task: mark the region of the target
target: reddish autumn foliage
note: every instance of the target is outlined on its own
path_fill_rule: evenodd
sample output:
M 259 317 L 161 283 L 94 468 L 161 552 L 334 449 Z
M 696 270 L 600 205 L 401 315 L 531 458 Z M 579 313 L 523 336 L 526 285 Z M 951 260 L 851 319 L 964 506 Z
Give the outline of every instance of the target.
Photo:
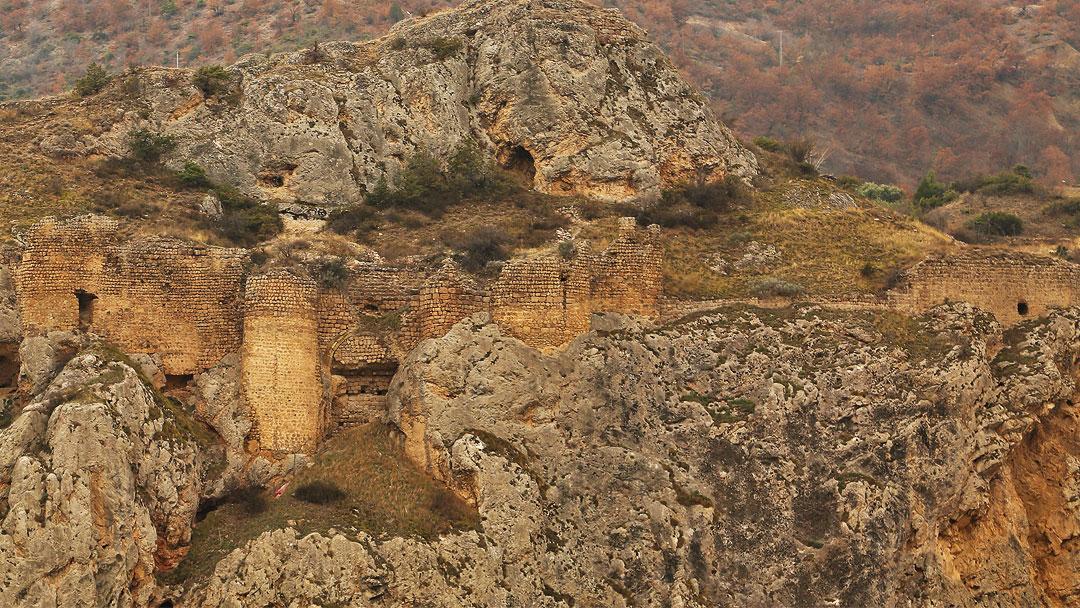
M 603 0 L 646 28 L 690 79 L 711 97 L 720 116 L 744 136 L 767 135 L 781 139 L 809 136 L 832 152 L 825 168 L 838 173 L 854 173 L 876 181 L 912 184 L 931 167 L 945 180 L 1020 164 L 1030 165 L 1043 183 L 1060 183 L 1080 176 L 1080 83 L 1076 75 L 1080 59 L 1080 1 L 1047 0 L 1030 9 L 1013 8 L 1003 0 L 881 1 L 869 0 Z M 383 33 L 398 19 L 451 6 L 456 0 L 88 0 L 54 3 L 7 0 L 0 4 L 0 99 L 61 92 L 95 60 L 115 71 L 131 64 L 172 64 L 178 51 L 183 66 L 231 61 L 243 54 L 306 47 L 317 41 L 366 38 Z

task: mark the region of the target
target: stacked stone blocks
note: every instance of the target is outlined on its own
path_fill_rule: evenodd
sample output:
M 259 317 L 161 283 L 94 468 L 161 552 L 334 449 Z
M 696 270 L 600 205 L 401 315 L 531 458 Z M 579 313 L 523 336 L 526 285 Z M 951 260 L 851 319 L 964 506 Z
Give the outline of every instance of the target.
M 165 374 L 188 375 L 208 369 L 228 353 L 237 351 L 241 338 L 241 290 L 247 251 L 212 247 L 166 238 L 122 240 L 116 220 L 94 216 L 84 216 L 65 222 L 49 219 L 36 223 L 26 234 L 26 248 L 16 272 L 16 284 L 25 332 L 29 335 L 54 330 L 84 330 L 99 334 L 126 352 L 161 354 Z
M 1026 318 L 1042 316 L 1052 308 L 1080 305 L 1080 266 L 1060 259 L 1024 253 L 976 248 L 958 254 L 933 256 L 919 263 L 904 273 L 900 285 L 887 294 L 888 303 L 898 310 L 917 313 L 946 302 L 966 302 L 990 312 L 1003 324 L 1012 325 Z
M 310 452 L 315 449 L 326 428 L 324 389 L 318 346 L 319 325 L 317 315 L 318 286 L 310 278 L 297 276 L 285 270 L 276 270 L 247 280 L 244 321 L 244 340 L 242 352 L 242 386 L 244 397 L 254 416 L 253 434 L 263 448 L 284 452 Z

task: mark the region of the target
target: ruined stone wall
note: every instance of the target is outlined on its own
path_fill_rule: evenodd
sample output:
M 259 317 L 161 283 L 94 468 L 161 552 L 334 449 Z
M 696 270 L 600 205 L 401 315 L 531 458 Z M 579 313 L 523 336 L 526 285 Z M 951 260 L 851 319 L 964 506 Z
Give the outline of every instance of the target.
M 309 278 L 296 276 L 282 269 L 247 279 L 242 356 L 242 388 L 247 405 L 254 415 L 253 435 L 263 448 L 280 452 L 312 452 L 326 429 L 325 403 L 318 345 L 319 327 L 317 315 L 318 291 L 316 284 Z
M 659 299 L 662 289 L 662 250 L 657 227 L 639 230 L 633 218 L 622 218 L 619 223 L 619 234 L 609 247 L 599 254 L 591 254 L 587 243 L 577 243 L 575 255 L 569 261 L 555 255 L 513 260 L 506 264 L 492 291 L 491 308 L 493 319 L 508 333 L 537 348 L 549 348 L 561 346 L 588 330 L 590 317 L 593 312 L 617 312 L 654 317 L 659 315 Z
M 411 303 L 409 311 L 402 320 L 402 328 L 400 338 L 403 349 L 407 351 L 415 347 L 420 341 L 445 335 L 455 324 L 485 307 L 485 298 L 483 293 L 475 283 L 461 271 L 460 267 L 452 259 L 447 259 L 439 270 L 427 280 Z
M 410 303 L 426 280 L 427 273 L 421 268 L 409 266 L 389 266 L 371 263 L 363 265 L 351 273 L 348 289 L 348 298 L 352 306 L 359 311 L 371 313 L 389 313 L 401 310 Z
M 974 249 L 960 254 L 930 257 L 906 272 L 900 285 L 888 294 L 888 304 L 904 312 L 917 313 L 942 303 L 964 301 L 990 312 L 1003 324 L 1013 324 L 1025 318 L 1041 316 L 1051 308 L 1080 304 L 1080 266 L 1056 258 L 1013 252 Z
M 391 381 L 398 368 L 398 361 L 385 342 L 385 338 L 372 334 L 357 333 L 337 342 L 331 355 L 332 365 L 332 390 L 331 419 L 332 425 L 342 427 L 381 420 L 385 409 L 385 401 Z
M 551 348 L 560 346 L 588 330 L 591 313 L 589 255 L 580 254 L 569 262 L 553 255 L 511 260 L 504 267 L 492 290 L 491 299 L 491 317 L 508 333 L 537 348 Z
M 183 375 L 203 371 L 240 346 L 241 289 L 247 253 L 242 250 L 211 247 L 167 238 L 119 239 L 117 221 L 91 215 L 64 221 L 49 219 L 34 225 L 26 236 L 26 247 L 15 277 L 25 332 L 30 335 L 51 330 L 85 330 L 98 334 L 128 353 L 159 353 L 166 374 Z
M 653 317 L 659 314 L 659 301 L 663 286 L 662 267 L 663 250 L 660 241 L 659 226 L 651 226 L 645 230 L 638 229 L 634 218 L 620 218 L 618 237 L 593 262 L 592 300 L 594 311 L 617 312 Z

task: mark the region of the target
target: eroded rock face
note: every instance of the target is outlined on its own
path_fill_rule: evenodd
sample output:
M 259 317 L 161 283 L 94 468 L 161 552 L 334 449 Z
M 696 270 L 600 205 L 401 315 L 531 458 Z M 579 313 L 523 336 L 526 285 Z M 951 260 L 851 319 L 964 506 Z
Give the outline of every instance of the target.
M 601 317 L 562 354 L 546 356 L 502 334 L 484 313 L 461 322 L 445 337 L 424 342 L 405 361 L 390 393 L 390 419 L 404 431 L 408 456 L 477 505 L 481 528 L 426 540 L 270 531 L 221 560 L 208 583 L 175 600 L 175 605 L 208 607 L 465 605 L 470 606 L 851 606 L 1064 607 L 1076 604 L 1080 509 L 1080 452 L 1075 361 L 1080 353 L 1080 310 L 1068 310 L 1004 331 L 989 315 L 955 304 L 913 321 L 897 315 L 827 311 L 812 307 L 776 311 L 734 308 L 702 313 L 654 329 L 617 314 Z M 0 534 L 0 571 L 12 569 L 15 532 L 24 528 L 79 548 L 52 522 L 48 471 L 57 471 L 57 454 L 41 447 L 46 440 L 77 444 L 75 436 L 53 437 L 59 427 L 90 424 L 73 413 L 99 407 L 67 397 L 61 406 L 31 406 L 0 438 L 0 471 L 11 471 L 10 506 Z M 162 528 L 158 506 L 142 511 L 121 501 L 108 512 L 131 512 L 140 526 L 124 536 L 124 550 L 74 564 L 97 563 L 103 605 L 137 605 L 147 590 L 137 575 L 150 547 L 140 540 Z M 126 386 L 129 369 L 116 384 L 82 379 L 74 370 L 102 371 L 80 355 L 65 368 L 52 386 Z M 227 365 L 198 382 L 205 396 L 225 402 L 235 380 Z M 61 576 L 56 564 L 31 561 L 24 581 Z M 150 504 L 188 512 L 153 491 Z M 188 487 L 176 472 L 156 470 L 176 488 Z M 237 412 L 209 407 L 227 420 Z M 134 556 L 116 567 L 114 555 Z
M 357 202 L 386 175 L 392 180 L 409 156 L 423 148 L 444 159 L 463 141 L 471 138 L 540 191 L 618 201 L 657 194 L 661 187 L 698 178 L 717 179 L 728 173 L 747 178 L 757 173 L 757 161 L 712 114 L 705 100 L 683 81 L 663 53 L 617 11 L 600 9 L 579 0 L 472 0 L 453 10 L 399 23 L 385 38 L 365 43 L 328 43 L 303 51 L 271 56 L 247 55 L 229 69 L 234 78 L 230 91 L 205 101 L 187 71 L 145 70 L 122 86 L 142 91 L 138 103 L 126 109 L 107 133 L 84 144 L 90 149 L 116 155 L 127 155 L 126 134 L 141 127 L 176 137 L 178 146 L 169 163 L 178 167 L 188 160 L 198 162 L 216 179 L 263 199 L 331 205 Z
M 491 484 L 477 464 L 494 453 L 527 475 L 537 493 L 519 495 L 539 515 L 484 520 L 484 531 L 518 527 L 505 549 L 506 570 L 532 573 L 548 586 L 544 598 L 572 598 L 587 605 L 908 606 L 1069 606 L 1077 602 L 1077 468 L 1075 359 L 1080 341 L 1080 311 L 1058 313 L 1005 334 L 990 317 L 965 306 L 943 307 L 918 321 L 856 313 L 731 310 L 705 314 L 656 330 L 609 327 L 580 338 L 562 357 L 546 358 L 501 335 L 480 316 L 461 324 L 444 339 L 424 343 L 407 362 L 391 395 L 392 417 L 407 434 L 410 456 L 481 506 L 507 490 Z
M 94 352 L 84 352 L 70 361 L 42 394 L 32 401 L 9 427 L 0 432 L 0 606 L 146 606 L 154 590 L 153 572 L 178 560 L 188 542 L 198 502 L 201 458 L 195 443 L 184 436 L 184 432 L 155 402 L 152 394 L 131 366 Z

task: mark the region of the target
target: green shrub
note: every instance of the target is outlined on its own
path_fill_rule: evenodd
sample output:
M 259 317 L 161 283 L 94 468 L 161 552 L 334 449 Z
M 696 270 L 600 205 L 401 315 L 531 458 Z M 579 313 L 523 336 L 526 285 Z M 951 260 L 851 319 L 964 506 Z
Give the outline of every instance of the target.
M 706 228 L 716 225 L 719 220 L 719 214 L 730 210 L 737 204 L 749 200 L 749 188 L 735 175 L 728 175 L 719 182 L 699 182 L 663 191 L 661 200 L 640 210 L 637 214 L 638 223 L 642 225 L 656 224 L 668 228 L 682 226 L 697 228 Z
M 988 236 L 1016 236 L 1023 233 L 1023 222 L 1019 217 L 1011 213 L 995 211 L 984 213 L 966 224 L 969 229 L 977 233 Z
M 93 194 L 91 208 L 94 212 L 128 218 L 145 217 L 151 209 L 144 199 L 134 196 L 130 190 L 109 188 Z
M 330 481 L 316 480 L 299 485 L 292 495 L 299 500 L 313 504 L 323 505 L 339 501 L 346 497 L 346 493 L 336 484 Z
M 869 182 L 865 182 L 857 188 L 857 192 L 861 195 L 869 199 L 892 203 L 898 202 L 904 198 L 904 191 L 895 185 L 879 184 Z
M 700 209 L 717 212 L 728 211 L 738 203 L 744 202 L 749 199 L 749 189 L 741 179 L 734 175 L 728 174 L 720 182 L 702 183 L 697 183 L 674 193 L 676 197 L 680 197 Z
M 445 170 L 438 159 L 428 151 L 419 150 L 410 157 L 392 185 L 383 176 L 366 197 L 366 202 L 375 208 L 389 208 L 410 209 L 437 215 L 450 206 L 465 200 L 495 195 L 506 188 L 508 182 L 503 179 L 500 172 L 475 143 L 466 141 L 459 145 L 452 153 L 447 163 Z
M 176 141 L 174 137 L 151 132 L 145 129 L 136 129 L 128 132 L 127 141 L 131 158 L 136 161 L 143 163 L 155 164 L 159 162 L 163 156 L 174 149 L 176 145 Z
M 938 181 L 934 171 L 929 171 L 920 182 L 913 198 L 916 207 L 925 212 L 944 205 L 956 199 L 958 196 L 957 192 L 953 190 L 943 183 Z
M 378 208 L 396 207 L 430 212 L 441 210 L 446 206 L 448 189 L 445 177 L 436 158 L 425 150 L 419 150 L 408 159 L 403 169 L 396 179 L 392 189 L 382 180 L 368 197 L 368 202 Z
M 321 287 L 328 289 L 340 289 L 345 286 L 349 278 L 349 273 L 348 269 L 340 259 L 335 259 L 323 260 L 317 265 L 314 272 L 314 277 Z
M 783 151 L 784 145 L 779 141 L 773 138 L 766 136 L 760 136 L 753 139 L 753 143 L 762 149 L 771 152 L 778 153 Z
M 1064 215 L 1075 216 L 1080 215 L 1080 198 L 1073 198 L 1054 202 L 1046 207 L 1045 212 L 1050 215 Z
M 840 188 L 857 190 L 865 184 L 869 183 L 857 177 L 849 175 L 842 175 L 836 178 L 836 183 Z
M 399 3 L 393 2 L 390 7 L 389 12 L 389 18 L 392 23 L 397 23 L 405 18 L 405 13 Z
M 648 206 L 638 212 L 636 218 L 639 225 L 646 226 L 654 224 L 667 228 L 684 227 L 701 229 L 713 227 L 719 222 L 719 215 L 715 212 L 702 210 L 685 203 L 673 205 L 668 205 L 657 203 Z
M 178 178 L 184 186 L 191 188 L 201 188 L 210 186 L 210 181 L 204 169 L 192 161 L 188 161 L 177 175 Z
M 436 60 L 442 61 L 459 53 L 463 49 L 463 44 L 460 39 L 448 37 L 438 37 L 425 40 L 419 45 L 431 51 Z
M 80 97 L 87 97 L 96 94 L 105 88 L 113 78 L 103 67 L 96 63 L 91 63 L 82 77 L 75 82 L 75 93 Z
M 782 297 L 791 298 L 800 296 L 804 294 L 805 290 L 802 286 L 795 283 L 776 278 L 769 277 L 760 281 L 753 286 L 751 293 L 756 297 L 762 298 L 775 297 Z
M 448 245 L 460 252 L 457 258 L 458 263 L 467 271 L 476 272 L 484 270 L 490 262 L 506 260 L 509 256 L 507 237 L 500 231 L 487 227 L 481 227 L 463 235 L 444 239 Z
M 206 98 L 223 94 L 229 91 L 232 79 L 232 76 L 227 69 L 219 65 L 212 65 L 198 68 L 192 76 L 192 84 L 201 91 Z
M 327 221 L 327 229 L 337 234 L 345 235 L 350 234 L 357 236 L 362 232 L 366 232 L 374 229 L 378 226 L 377 219 L 378 215 L 372 208 L 365 205 L 358 205 L 333 211 Z
M 984 175 L 977 175 L 957 182 L 952 185 L 953 190 L 964 192 L 976 192 L 990 196 L 1018 195 L 1035 194 L 1040 190 L 1033 180 L 1030 169 L 1023 165 L 1017 165 L 1011 170 L 988 176 Z
M 468 140 L 459 145 L 452 154 L 447 164 L 446 174 L 450 189 L 457 198 L 468 198 L 476 195 L 490 193 L 500 188 L 502 184 L 497 169 L 484 152 L 474 141 Z
M 220 186 L 213 191 L 222 203 L 223 216 L 214 222 L 214 227 L 226 238 L 239 246 L 250 247 L 272 238 L 281 232 L 283 225 L 282 219 L 275 208 L 242 195 L 236 189 Z
M 1035 183 L 1029 178 L 1019 175 L 1008 173 L 1002 173 L 988 178 L 978 190 L 979 193 L 993 196 L 1016 195 L 1034 194 L 1038 191 Z

